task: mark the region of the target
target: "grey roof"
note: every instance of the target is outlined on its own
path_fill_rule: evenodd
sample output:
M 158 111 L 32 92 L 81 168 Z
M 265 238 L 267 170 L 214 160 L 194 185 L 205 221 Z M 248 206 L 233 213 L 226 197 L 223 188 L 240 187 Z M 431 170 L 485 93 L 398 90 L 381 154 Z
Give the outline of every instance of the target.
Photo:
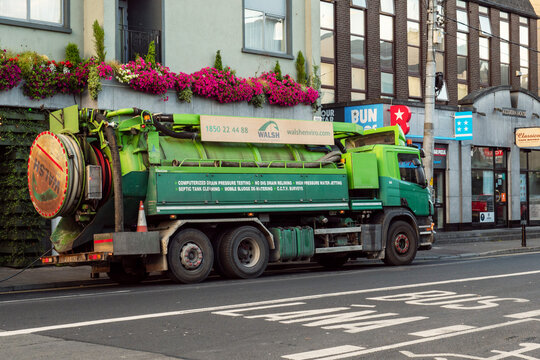
M 493 7 L 506 12 L 515 13 L 521 15 L 521 16 L 537 18 L 538 17 L 532 5 L 529 0 L 472 0 L 472 1 L 485 6 L 489 7 Z

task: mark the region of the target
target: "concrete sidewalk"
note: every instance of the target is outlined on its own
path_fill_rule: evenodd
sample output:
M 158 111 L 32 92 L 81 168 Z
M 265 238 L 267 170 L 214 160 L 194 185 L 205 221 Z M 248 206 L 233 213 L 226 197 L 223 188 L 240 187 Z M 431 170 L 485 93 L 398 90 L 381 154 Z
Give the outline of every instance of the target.
M 9 292 L 42 289 L 94 285 L 112 284 L 113 283 L 104 273 L 100 279 L 90 279 L 90 266 L 71 267 L 67 266 L 40 266 L 25 270 L 6 267 L 0 267 L 0 294 Z M 521 238 L 516 235 L 510 240 L 473 241 L 469 242 L 446 242 L 436 243 L 430 251 L 419 251 L 415 261 L 428 260 L 435 260 L 465 258 L 493 255 L 515 253 L 540 251 L 540 237 L 528 238 L 526 247 L 521 247 Z M 462 238 L 466 240 L 466 233 L 462 233 Z M 483 239 L 491 238 L 487 236 Z

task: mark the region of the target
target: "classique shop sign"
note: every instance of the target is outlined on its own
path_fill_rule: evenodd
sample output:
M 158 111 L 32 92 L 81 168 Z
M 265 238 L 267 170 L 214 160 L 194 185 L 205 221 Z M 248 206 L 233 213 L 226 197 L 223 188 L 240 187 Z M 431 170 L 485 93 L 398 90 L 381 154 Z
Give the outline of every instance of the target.
M 536 147 L 540 147 L 540 127 L 530 127 L 528 128 L 519 128 L 515 130 L 515 142 L 517 146 L 521 148 Z

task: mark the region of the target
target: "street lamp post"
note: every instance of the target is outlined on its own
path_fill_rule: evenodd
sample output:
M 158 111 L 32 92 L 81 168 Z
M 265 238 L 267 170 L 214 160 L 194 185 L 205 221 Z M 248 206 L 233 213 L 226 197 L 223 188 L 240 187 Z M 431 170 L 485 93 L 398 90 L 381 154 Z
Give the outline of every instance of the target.
M 435 61 L 434 34 L 437 18 L 435 6 L 435 0 L 428 0 L 428 6 L 427 37 L 428 35 L 427 51 L 425 93 L 425 106 L 424 129 L 423 147 L 425 152 L 424 166 L 429 187 L 433 187 L 433 161 L 434 139 L 434 125 L 435 95 L 435 78 L 436 66 Z

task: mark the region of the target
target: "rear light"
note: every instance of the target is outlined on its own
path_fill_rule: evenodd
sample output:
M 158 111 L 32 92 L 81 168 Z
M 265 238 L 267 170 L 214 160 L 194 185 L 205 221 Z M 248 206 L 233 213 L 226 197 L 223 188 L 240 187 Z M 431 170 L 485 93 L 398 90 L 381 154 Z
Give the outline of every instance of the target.
M 41 260 L 43 264 L 52 263 L 54 262 L 53 258 L 51 257 L 42 257 Z
M 101 254 L 89 254 L 88 256 L 88 260 L 101 260 L 102 258 Z

